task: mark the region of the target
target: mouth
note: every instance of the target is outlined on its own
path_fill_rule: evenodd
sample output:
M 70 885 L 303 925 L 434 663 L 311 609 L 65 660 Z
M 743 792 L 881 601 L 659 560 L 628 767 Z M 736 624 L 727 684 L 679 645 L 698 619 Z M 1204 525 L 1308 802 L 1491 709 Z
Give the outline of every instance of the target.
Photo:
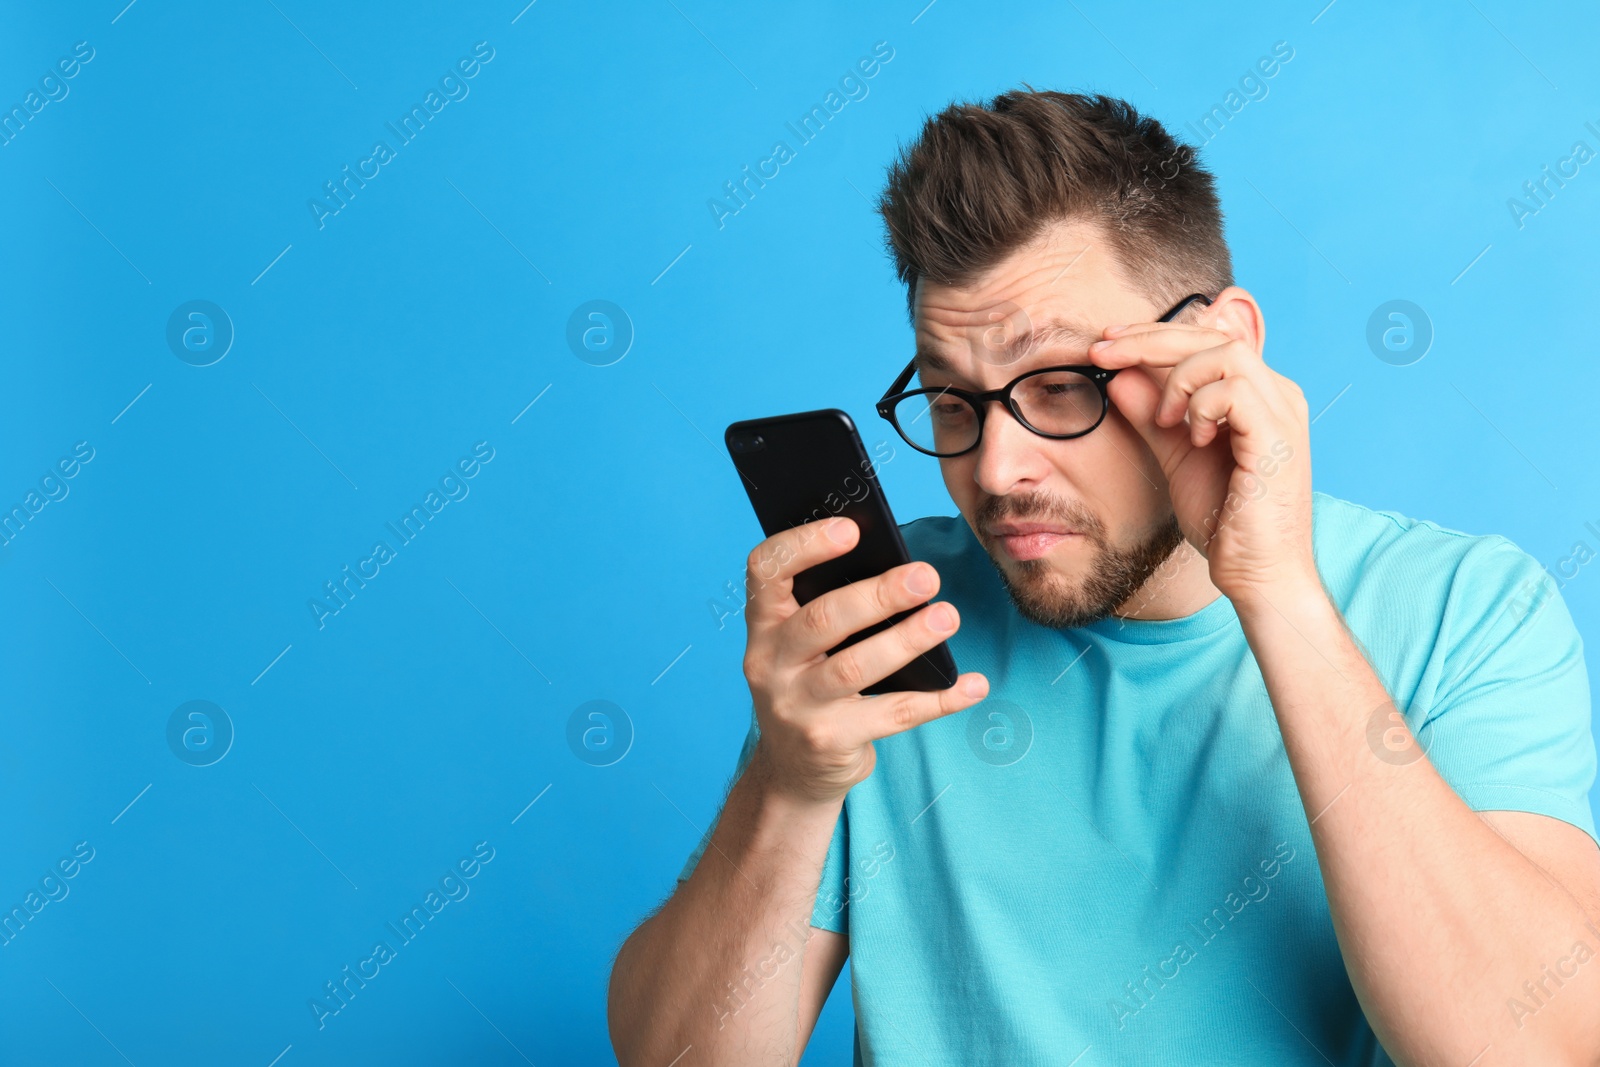
M 990 536 L 999 543 L 1006 555 L 1017 561 L 1038 559 L 1046 555 L 1063 542 L 1083 539 L 1082 533 L 1069 527 L 1055 523 L 998 523 L 988 528 Z

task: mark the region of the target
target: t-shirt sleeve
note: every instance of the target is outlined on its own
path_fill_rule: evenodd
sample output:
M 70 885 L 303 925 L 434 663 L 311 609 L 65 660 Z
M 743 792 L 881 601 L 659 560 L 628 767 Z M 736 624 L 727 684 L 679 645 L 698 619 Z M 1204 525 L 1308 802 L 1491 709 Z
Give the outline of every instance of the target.
M 811 922 L 812 926 L 845 934 L 849 928 L 844 880 L 847 867 L 846 813 L 842 807 L 825 860 Z M 738 781 L 752 755 L 759 737 L 759 725 L 752 711 L 751 723 L 739 755 L 732 781 Z M 680 883 L 689 878 L 708 846 L 715 830 L 717 819 L 713 819 L 680 872 L 677 879 Z
M 1515 810 L 1547 815 L 1572 824 L 1596 837 L 1596 827 L 1588 796 L 1596 775 L 1596 752 L 1591 723 L 1591 697 L 1581 637 L 1552 579 L 1533 558 L 1504 537 L 1494 536 L 1467 550 L 1451 584 L 1440 631 L 1443 660 L 1432 704 L 1422 716 L 1421 728 L 1408 716 L 1421 746 L 1441 775 L 1472 810 Z
M 836 824 L 822 871 L 811 922 L 811 926 L 843 934 L 848 934 L 848 903 L 845 878 L 848 867 L 848 798 Z

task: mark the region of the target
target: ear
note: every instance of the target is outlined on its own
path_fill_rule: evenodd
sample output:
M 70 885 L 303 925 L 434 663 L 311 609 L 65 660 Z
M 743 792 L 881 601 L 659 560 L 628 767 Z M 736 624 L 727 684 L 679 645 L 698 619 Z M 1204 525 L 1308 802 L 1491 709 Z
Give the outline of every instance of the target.
M 1265 336 L 1264 317 L 1254 297 L 1246 290 L 1237 286 L 1229 286 L 1222 291 L 1212 304 L 1201 309 L 1196 321 L 1226 334 L 1233 339 L 1249 345 L 1259 356 L 1264 352 Z

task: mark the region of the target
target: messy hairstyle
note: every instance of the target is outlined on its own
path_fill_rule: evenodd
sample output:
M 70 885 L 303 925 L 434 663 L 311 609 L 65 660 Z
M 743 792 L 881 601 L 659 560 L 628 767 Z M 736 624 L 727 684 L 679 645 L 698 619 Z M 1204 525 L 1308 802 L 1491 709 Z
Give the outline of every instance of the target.
M 1200 164 L 1194 147 L 1176 141 L 1156 119 L 1140 116 L 1128 102 L 1110 97 L 1028 89 L 1003 93 L 986 104 L 955 103 L 926 121 L 918 137 L 898 152 L 877 206 L 887 226 L 886 240 L 899 279 L 907 285 L 907 313 L 914 313 L 918 280 L 963 288 L 1056 221 L 1095 223 L 1110 247 L 1124 282 L 1162 305 L 1198 290 L 1213 296 L 1234 282 L 1213 175 Z

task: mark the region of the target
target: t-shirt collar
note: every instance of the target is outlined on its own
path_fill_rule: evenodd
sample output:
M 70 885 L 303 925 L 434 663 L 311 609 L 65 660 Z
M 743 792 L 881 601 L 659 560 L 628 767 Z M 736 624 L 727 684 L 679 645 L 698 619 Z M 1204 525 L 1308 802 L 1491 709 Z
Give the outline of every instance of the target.
M 1224 627 L 1239 624 L 1231 599 L 1220 593 L 1212 602 L 1190 615 L 1171 620 L 1143 620 L 1111 616 L 1081 627 L 1080 631 L 1097 635 L 1107 639 L 1137 644 L 1159 644 L 1180 642 L 1206 636 Z

